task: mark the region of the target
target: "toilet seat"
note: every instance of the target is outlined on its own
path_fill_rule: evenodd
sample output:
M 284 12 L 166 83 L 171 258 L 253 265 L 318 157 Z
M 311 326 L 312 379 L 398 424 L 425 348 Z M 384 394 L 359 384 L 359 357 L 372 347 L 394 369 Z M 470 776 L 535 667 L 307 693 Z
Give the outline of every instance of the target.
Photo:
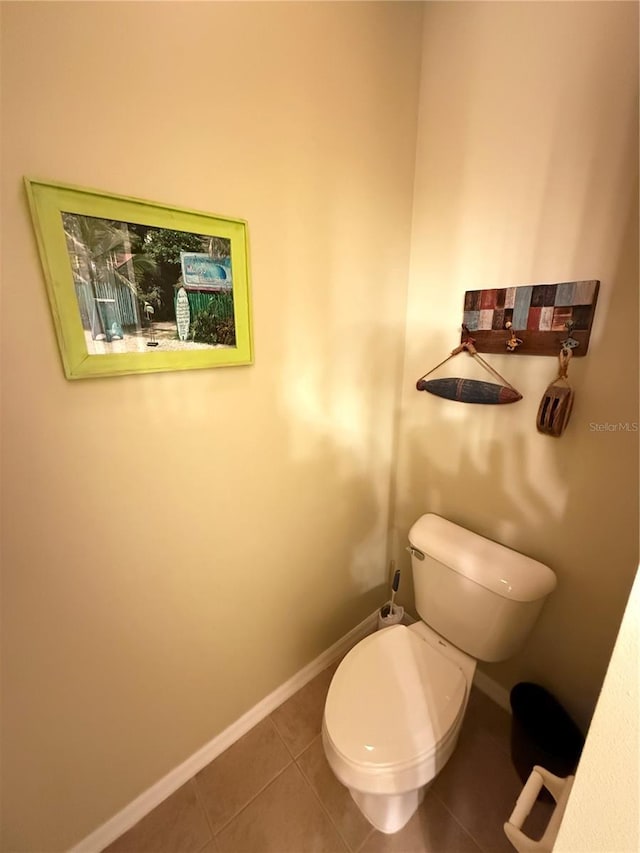
M 323 725 L 323 737 L 327 758 L 338 778 L 350 788 L 378 793 L 396 793 L 421 786 L 434 777 L 453 751 L 463 715 L 467 690 L 466 679 L 458 666 L 405 626 L 397 625 L 372 634 L 352 649 L 343 660 L 336 671 L 327 696 Z

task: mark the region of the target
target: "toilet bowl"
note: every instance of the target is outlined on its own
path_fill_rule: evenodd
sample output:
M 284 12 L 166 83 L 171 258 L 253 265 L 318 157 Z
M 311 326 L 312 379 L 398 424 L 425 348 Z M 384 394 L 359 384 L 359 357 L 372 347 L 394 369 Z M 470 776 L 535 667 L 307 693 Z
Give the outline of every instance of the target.
M 333 678 L 326 701 L 322 732 L 325 755 L 336 777 L 347 787 L 360 809 L 374 827 L 385 833 L 394 833 L 405 825 L 423 798 L 426 788 L 445 764 L 454 750 L 463 718 L 476 661 L 449 644 L 422 622 L 409 627 L 398 625 L 383 629 L 363 640 L 343 659 Z
M 327 695 L 322 730 L 324 751 L 335 776 L 349 789 L 354 800 L 369 822 L 382 832 L 393 833 L 402 828 L 416 811 L 427 787 L 444 766 L 454 750 L 463 720 L 477 660 L 495 662 L 508 659 L 522 647 L 556 581 L 555 574 L 545 565 L 429 512 L 413 523 L 409 538 L 416 608 L 422 620 L 408 627 L 400 625 L 385 628 L 359 642 L 346 656 L 337 669 Z

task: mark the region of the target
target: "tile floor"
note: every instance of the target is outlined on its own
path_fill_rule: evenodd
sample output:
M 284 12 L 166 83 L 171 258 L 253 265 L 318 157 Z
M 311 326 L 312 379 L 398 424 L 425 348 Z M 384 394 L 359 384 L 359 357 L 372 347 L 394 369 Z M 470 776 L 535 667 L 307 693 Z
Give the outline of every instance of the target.
M 337 664 L 325 670 L 106 849 L 105 853 L 509 853 L 513 851 L 501 828 L 509 816 L 522 785 L 510 761 L 510 716 L 474 687 L 456 751 L 426 795 L 422 806 L 403 830 L 389 837 L 373 829 L 359 812 L 346 789 L 337 782 L 325 760 L 320 736 L 324 699 Z M 539 803 L 524 828 L 533 837 L 541 836 L 552 806 Z

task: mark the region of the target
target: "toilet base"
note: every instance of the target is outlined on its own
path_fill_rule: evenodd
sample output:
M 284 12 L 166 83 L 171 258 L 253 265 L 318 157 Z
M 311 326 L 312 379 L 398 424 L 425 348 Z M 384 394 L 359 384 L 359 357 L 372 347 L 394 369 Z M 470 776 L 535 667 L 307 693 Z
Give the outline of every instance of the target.
M 419 788 L 400 794 L 372 794 L 349 789 L 351 796 L 362 813 L 373 827 L 386 834 L 392 834 L 399 831 L 406 825 L 423 800 L 430 783 Z

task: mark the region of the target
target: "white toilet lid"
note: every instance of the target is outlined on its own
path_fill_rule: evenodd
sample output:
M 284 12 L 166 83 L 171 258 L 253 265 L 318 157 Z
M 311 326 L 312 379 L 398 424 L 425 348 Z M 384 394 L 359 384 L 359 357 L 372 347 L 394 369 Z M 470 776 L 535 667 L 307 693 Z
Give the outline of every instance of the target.
M 395 765 L 410 763 L 434 750 L 450 731 L 462 710 L 466 689 L 465 679 L 461 670 L 407 627 L 399 625 L 376 632 L 362 641 L 348 653 L 339 666 L 332 680 L 325 706 L 325 727 L 334 745 L 345 758 L 358 764 Z

